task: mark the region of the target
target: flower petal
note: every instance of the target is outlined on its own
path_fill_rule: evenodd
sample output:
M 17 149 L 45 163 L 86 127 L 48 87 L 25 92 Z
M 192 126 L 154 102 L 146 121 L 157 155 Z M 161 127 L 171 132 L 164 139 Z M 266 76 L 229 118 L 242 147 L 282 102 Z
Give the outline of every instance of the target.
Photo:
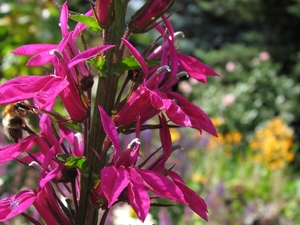
M 146 79 L 149 73 L 149 70 L 145 60 L 144 59 L 137 49 L 133 46 L 130 42 L 123 38 L 121 38 L 122 40 L 129 50 L 134 57 L 142 68 L 142 69 L 144 73 L 144 76 Z
M 8 198 L 2 199 L 0 202 L 0 222 L 3 222 L 25 211 L 28 207 L 32 205 L 36 198 L 36 194 L 34 190 L 24 190 L 15 195 Z
M 34 139 L 37 138 L 35 135 L 31 135 L 25 138 L 21 141 L 17 143 L 5 146 L 1 148 L 0 149 L 0 163 L 1 163 L 12 160 L 13 159 L 17 157 L 24 152 L 28 151 L 32 146 L 34 143 Z
M 133 208 L 139 218 L 143 223 L 149 212 L 150 206 L 150 198 L 143 184 L 143 182 L 140 176 L 135 169 L 131 168 L 129 168 L 130 180 L 130 182 L 128 186 L 128 192 L 129 202 Z
M 100 112 L 101 120 L 103 127 L 104 130 L 112 142 L 113 145 L 115 150 L 113 155 L 113 159 L 114 158 L 120 154 L 120 142 L 118 133 L 114 124 L 111 119 L 106 113 L 101 106 L 98 106 L 98 108 Z
M 67 1 L 62 5 L 60 17 L 60 22 L 61 32 L 63 36 L 63 37 L 67 35 L 68 33 L 68 23 L 67 25 L 68 21 L 68 4 L 67 4 L 68 2 Z
M 178 187 L 180 188 L 184 195 L 184 197 L 190 208 L 200 216 L 207 221 L 208 220 L 207 215 L 207 207 L 205 201 L 195 192 L 189 188 L 188 188 L 184 182 L 178 174 L 170 170 L 169 175 L 173 180 Z
M 103 46 L 99 46 L 91 48 L 75 56 L 69 63 L 68 67 L 71 68 L 77 64 L 81 62 L 85 61 L 94 57 L 98 55 L 102 52 L 112 48 L 115 46 L 113 45 L 107 45 Z
M 170 180 L 166 177 L 158 173 L 152 171 L 141 169 L 137 169 L 137 171 L 145 182 L 146 182 L 148 186 L 151 190 L 154 193 L 159 196 L 170 199 L 170 200 L 179 202 L 185 204 L 187 203 L 184 198 L 184 196 L 181 190 Z
M 24 45 L 12 51 L 12 53 L 19 55 L 29 56 L 32 55 L 38 54 L 42 52 L 49 52 L 57 47 L 57 44 L 27 44 L 29 45 Z
M 49 51 L 42 52 L 30 58 L 26 64 L 28 66 L 41 66 L 51 61 L 54 57 L 54 56 L 55 55 L 51 54 L 51 50 Z
M 10 80 L 0 86 L 0 104 L 5 104 L 12 103 L 23 100 L 32 98 L 37 94 L 38 97 L 40 92 L 41 95 L 41 90 L 44 90 L 46 92 L 43 96 L 44 98 L 53 98 L 53 92 L 49 93 L 48 91 L 54 89 L 59 88 L 54 86 L 54 87 L 49 86 L 48 90 L 43 89 L 49 82 L 55 85 L 59 85 L 59 87 L 65 86 L 67 84 L 62 79 L 54 76 L 20 76 L 22 77 L 17 77 Z M 47 99 L 43 100 L 47 102 Z
M 38 92 L 36 92 L 34 96 L 35 102 L 36 105 L 41 108 L 45 108 L 47 106 L 53 103 L 58 95 L 64 90 L 66 89 L 66 88 L 69 84 L 67 81 L 62 79 L 63 78 L 53 76 L 48 82 L 44 84 L 44 88 L 43 86 Z
M 188 115 L 174 102 L 165 94 L 158 91 L 153 90 L 150 92 L 151 102 L 154 107 L 160 110 L 164 110 L 168 116 L 173 122 L 183 126 L 189 127 L 193 126 L 192 125 L 191 121 Z
M 206 76 L 218 76 L 218 75 L 212 68 L 201 62 L 197 59 L 190 56 L 185 55 L 177 52 L 177 54 L 180 66 L 185 70 L 186 70 L 189 75 L 190 76 L 197 80 L 201 82 L 206 83 Z
M 115 166 L 111 166 L 104 168 L 101 172 L 101 181 L 100 186 L 102 190 L 104 195 L 107 199 L 108 203 L 108 207 L 111 207 L 113 203 L 117 200 L 122 191 L 126 188 L 129 182 L 128 175 L 128 173 L 125 168 L 121 166 L 117 170 Z
M 199 130 L 199 131 L 203 130 L 215 136 L 217 136 L 217 132 L 213 124 L 210 119 L 206 114 L 205 112 L 195 105 L 191 103 L 181 95 L 179 93 L 171 92 L 167 94 L 172 98 L 175 98 L 179 103 L 181 107 L 182 110 L 187 114 L 189 118 L 192 123 L 192 127 Z

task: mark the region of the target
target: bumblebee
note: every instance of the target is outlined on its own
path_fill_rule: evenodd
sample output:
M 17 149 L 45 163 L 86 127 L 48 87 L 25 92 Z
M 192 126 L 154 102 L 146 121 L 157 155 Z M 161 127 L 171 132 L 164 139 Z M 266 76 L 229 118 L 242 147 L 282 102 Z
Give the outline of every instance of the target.
M 28 120 L 25 116 L 30 112 L 34 112 L 33 109 L 29 108 L 24 101 L 23 101 L 15 103 L 11 104 L 10 104 L 5 107 L 3 111 L 3 117 L 2 122 L 4 129 L 6 137 L 16 143 L 18 143 L 19 140 L 23 138 L 23 130 L 24 130 L 30 134 L 36 134 L 31 130 L 27 124 L 28 124 Z

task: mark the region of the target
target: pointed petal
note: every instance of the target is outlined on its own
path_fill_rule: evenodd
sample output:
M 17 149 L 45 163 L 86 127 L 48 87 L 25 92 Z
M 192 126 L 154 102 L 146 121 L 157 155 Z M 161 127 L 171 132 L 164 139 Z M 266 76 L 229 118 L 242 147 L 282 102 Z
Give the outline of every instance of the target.
M 42 52 L 49 52 L 57 47 L 57 44 L 27 44 L 29 45 L 24 45 L 12 51 L 12 53 L 19 55 L 29 56 L 32 55 L 38 54 Z
M 158 91 L 151 90 L 153 91 L 149 92 L 151 93 L 150 98 L 151 96 L 151 102 L 155 108 L 159 109 L 160 110 L 164 110 L 168 116 L 173 122 L 183 126 L 189 127 L 193 126 L 190 119 L 186 113 L 174 102 L 166 95 L 165 94 Z
M 67 35 L 68 33 L 68 6 L 67 2 L 68 4 L 67 0 L 63 5 L 61 9 L 60 19 L 60 23 L 61 31 L 63 37 Z
M 112 142 L 113 145 L 115 150 L 113 156 L 114 159 L 120 155 L 120 142 L 119 138 L 118 133 L 114 124 L 111 119 L 106 113 L 101 106 L 98 106 L 98 108 L 100 112 L 101 120 L 103 127 L 104 130 Z
M 121 38 L 124 43 L 127 47 L 131 53 L 140 65 L 144 73 L 144 76 L 146 79 L 149 73 L 149 70 L 145 60 L 144 59 L 137 49 L 132 45 L 131 44 L 130 42 L 123 38 Z
M 30 58 L 26 64 L 28 66 L 41 66 L 51 61 L 55 56 L 52 53 L 51 55 L 51 51 L 44 51 L 46 52 L 42 52 Z
M 186 54 L 177 53 L 178 58 L 180 66 L 185 70 L 186 70 L 189 75 L 190 76 L 197 80 L 201 82 L 206 83 L 206 76 L 218 76 L 218 75 L 212 68 L 201 62 L 197 59 L 190 56 L 184 55 Z
M 166 111 L 171 107 L 172 103 L 171 99 L 170 99 L 164 94 L 158 91 L 153 90 L 151 91 L 150 92 L 150 96 L 151 102 L 156 109 L 162 110 Z
M 143 184 L 143 182 L 140 176 L 136 171 L 135 169 L 131 168 L 129 168 L 130 182 L 128 186 L 128 192 L 129 202 L 133 208 L 139 218 L 143 223 L 149 212 L 150 206 L 150 198 Z
M 189 117 L 192 123 L 192 127 L 199 130 L 199 131 L 203 130 L 215 136 L 217 136 L 217 132 L 212 122 L 205 112 L 195 105 L 191 103 L 181 95 L 179 93 L 171 92 L 167 94 L 172 98 L 175 98 L 179 103 L 181 107 L 181 108 Z
M 205 201 L 195 192 L 189 188 L 188 188 L 184 182 L 178 174 L 170 170 L 169 175 L 173 180 L 178 187 L 180 188 L 184 195 L 184 197 L 190 208 L 200 216 L 207 221 L 208 221 L 207 214 L 207 207 Z
M 117 114 L 114 119 L 116 126 L 125 125 L 133 122 L 137 120 L 138 116 L 139 115 L 143 115 L 143 114 L 150 104 L 149 91 L 145 86 L 141 85 L 138 89 L 134 91 L 134 92 L 130 98 Z
M 59 166 L 49 172 L 44 178 L 40 179 L 39 183 L 39 187 L 42 188 L 44 188 L 47 183 L 48 183 L 57 176 L 57 175 L 61 170 L 63 166 L 61 166 L 63 165 Z
M 151 191 L 157 195 L 166 198 L 170 199 L 170 200 L 186 204 L 183 193 L 182 192 L 174 183 L 166 177 L 158 173 L 152 171 L 141 169 L 137 169 L 137 171 L 145 182 L 146 182 Z
M 75 56 L 70 62 L 68 66 L 70 68 L 71 68 L 75 65 L 79 63 L 87 60 L 97 56 L 98 55 L 102 52 L 112 48 L 115 46 L 113 45 L 106 45 L 104 46 L 99 46 L 91 48 Z
M 39 91 L 49 80 L 53 79 L 53 77 L 49 76 L 20 76 L 22 77 L 17 77 L 10 80 L 0 86 L 0 104 L 6 104 L 15 102 L 33 97 L 35 92 Z
M 34 139 L 37 138 L 35 135 L 30 135 L 21 141 L 15 144 L 8 145 L 1 148 L 0 149 L 0 163 L 7 162 L 5 161 L 10 161 L 15 158 L 17 157 L 24 152 L 28 151 L 32 146 L 34 143 Z
M 101 189 L 102 190 L 104 195 L 107 199 L 108 203 L 108 207 L 111 207 L 113 204 L 118 198 L 121 193 L 127 186 L 129 182 L 128 173 L 124 167 L 119 167 L 118 170 L 113 166 L 111 166 L 104 168 L 101 172 L 101 181 L 100 185 Z
M 43 86 L 39 91 L 35 93 L 34 97 L 35 101 L 35 104 L 41 108 L 45 108 L 47 106 L 53 103 L 58 95 L 64 90 L 66 89 L 69 84 L 67 81 L 62 79 L 62 78 L 53 76 L 48 82 L 44 84 L 44 88 Z

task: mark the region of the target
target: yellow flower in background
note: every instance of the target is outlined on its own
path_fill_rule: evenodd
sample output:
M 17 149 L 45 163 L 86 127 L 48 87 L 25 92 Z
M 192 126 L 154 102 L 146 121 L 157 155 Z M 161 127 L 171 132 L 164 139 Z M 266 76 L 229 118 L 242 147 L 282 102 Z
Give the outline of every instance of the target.
M 234 143 L 232 144 L 238 145 L 240 144 L 242 139 L 242 135 L 239 131 L 235 130 L 228 132 L 225 136 L 225 142 L 230 143 Z
M 199 173 L 196 173 L 192 175 L 192 181 L 198 183 L 202 184 L 206 184 L 208 182 L 208 178 L 205 176 Z
M 172 128 L 171 130 L 170 128 L 170 133 L 172 142 L 176 142 L 176 141 L 180 140 L 181 136 L 178 130 L 174 128 Z
M 218 137 L 209 137 L 209 141 L 207 145 L 207 149 L 212 150 L 214 150 L 221 147 L 225 150 L 227 155 L 231 155 L 232 150 L 233 146 L 237 146 L 241 144 L 243 136 L 238 130 L 232 130 L 234 131 L 230 131 L 224 134 L 220 133 L 218 133 Z
M 218 127 L 222 125 L 223 123 L 223 118 L 219 117 L 212 117 L 211 120 L 215 127 Z
M 283 168 L 287 162 L 291 162 L 294 158 L 294 153 L 290 151 L 293 144 L 292 138 L 293 136 L 293 130 L 284 123 L 280 117 L 276 117 L 268 122 L 266 126 L 258 131 L 256 133 L 253 139 L 249 142 L 250 148 L 254 151 L 254 155 L 252 159 L 255 162 L 257 162 L 272 170 L 279 168 Z

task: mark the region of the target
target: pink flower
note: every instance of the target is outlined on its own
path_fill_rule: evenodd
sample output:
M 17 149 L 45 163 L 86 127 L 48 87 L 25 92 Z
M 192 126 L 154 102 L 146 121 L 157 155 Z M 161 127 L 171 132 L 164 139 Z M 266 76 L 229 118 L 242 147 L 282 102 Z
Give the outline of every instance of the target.
M 264 51 L 265 52 L 261 52 L 259 55 L 260 60 L 263 61 L 268 61 L 270 58 L 270 54 L 268 52 Z
M 207 115 L 199 108 L 185 99 L 184 97 L 177 93 L 170 92 L 166 94 L 160 92 L 156 90 L 151 90 L 141 85 L 133 94 L 131 97 L 116 115 L 114 118 L 114 120 L 117 126 L 124 126 L 131 123 L 136 121 L 139 116 L 141 117 L 141 121 L 144 122 L 156 115 L 162 111 L 166 112 L 171 121 L 179 125 L 187 127 L 192 127 L 200 131 L 204 130 L 216 136 L 217 134 L 215 129 L 211 121 Z M 176 100 L 180 103 L 178 104 L 173 100 Z
M 24 190 L 19 193 L 8 198 L 5 198 L 0 201 L 0 222 L 3 222 L 21 213 L 22 213 L 29 208 L 28 207 L 36 200 L 36 194 L 34 190 Z
M 126 150 L 120 155 L 118 140 L 116 140 L 116 129 L 112 121 L 107 116 L 100 106 L 101 120 L 104 125 L 103 127 L 112 143 L 116 145 L 114 154 L 112 164 L 101 171 L 100 181 L 100 189 L 96 187 L 95 191 L 99 192 L 99 196 L 104 195 L 107 201 L 108 207 L 110 207 L 116 202 L 121 194 L 123 198 L 127 197 L 129 202 L 135 211 L 140 220 L 144 221 L 150 209 L 150 197 L 147 191 L 150 191 L 157 196 L 185 204 L 190 204 L 194 203 L 195 196 L 195 192 L 191 191 L 175 173 L 171 173 L 173 181 L 169 179 L 160 172 L 164 172 L 164 165 L 171 153 L 172 149 L 170 144 L 171 140 L 166 123 L 162 126 L 165 131 L 161 132 L 162 138 L 165 134 L 166 140 L 163 144 L 164 152 L 152 166 L 145 169 L 139 168 L 136 164 L 139 153 L 140 142 L 136 140 L 128 146 Z M 206 206 L 204 202 L 198 195 L 196 199 L 202 201 L 190 207 L 207 221 L 206 211 L 207 212 Z M 163 122 L 166 119 L 161 118 Z M 153 171 L 155 167 L 157 171 Z
M 57 44 L 32 44 L 19 47 L 13 53 L 32 57 L 28 61 L 27 66 L 50 66 L 51 71 L 49 75 L 19 77 L 12 79 L 0 86 L 0 105 L 12 103 L 28 99 L 33 101 L 33 105 L 25 103 L 29 109 L 34 109 L 39 120 L 39 130 L 17 143 L 0 148 L 0 163 L 15 159 L 37 171 L 39 176 L 36 190 L 28 190 L 0 201 L 0 221 L 4 221 L 25 211 L 32 204 L 47 224 L 62 224 L 71 225 L 75 221 L 81 223 L 96 223 L 96 208 L 108 209 L 119 202 L 124 201 L 129 203 L 141 221 L 145 220 L 153 203 L 151 198 L 164 198 L 187 205 L 200 216 L 207 221 L 207 208 L 204 200 L 188 187 L 180 176 L 167 166 L 167 162 L 174 151 L 169 126 L 189 127 L 217 136 L 216 131 L 211 121 L 204 111 L 190 102 L 178 93 L 173 92 L 172 88 L 182 76 L 188 76 L 206 84 L 206 76 L 218 76 L 215 71 L 195 58 L 178 52 L 176 38 L 183 36 L 182 32 L 175 32 L 167 16 L 162 14 L 173 4 L 173 0 L 148 0 L 143 7 L 133 15 L 123 36 L 116 30 L 122 27 L 124 18 L 118 17 L 124 15 L 126 9 L 113 4 L 111 0 L 97 0 L 96 5 L 83 16 L 69 11 L 66 1 L 61 7 L 60 21 L 61 41 Z M 131 33 L 141 33 L 146 31 L 154 26 L 160 37 L 144 53 L 140 53 L 128 40 Z M 158 129 L 161 147 L 144 159 L 140 151 L 141 147 L 140 139 L 141 130 Z M 111 44 L 89 48 L 82 37 L 83 47 L 78 47 L 76 39 L 88 25 L 102 31 L 103 42 Z M 96 98 L 92 98 L 92 89 L 94 72 L 93 65 L 101 72 Z M 133 139 L 125 148 L 120 145 L 119 132 L 125 133 L 135 133 Z M 68 116 L 61 115 L 53 110 L 58 98 Z M 75 20 L 81 21 L 72 31 L 68 26 L 69 15 Z M 126 73 L 126 69 L 130 72 L 119 91 L 119 76 Z M 122 58 L 125 46 L 133 56 L 126 58 Z M 72 208 L 63 202 L 61 197 L 72 203 Z M 37 147 L 34 152 L 28 152 L 34 143 Z M 148 123 L 157 117 L 159 122 L 155 124 Z M 105 215 L 100 223 L 105 224 Z M 162 21 L 155 22 L 160 16 Z M 124 93 L 129 86 L 129 92 Z M 99 24 L 93 25 L 96 20 Z
M 232 105 L 235 101 L 236 98 L 235 97 L 233 94 L 227 94 L 223 96 L 222 97 L 222 101 L 225 106 L 227 106 Z
M 234 62 L 231 61 L 227 63 L 226 66 L 226 70 L 229 72 L 233 72 L 236 68 L 236 66 Z

